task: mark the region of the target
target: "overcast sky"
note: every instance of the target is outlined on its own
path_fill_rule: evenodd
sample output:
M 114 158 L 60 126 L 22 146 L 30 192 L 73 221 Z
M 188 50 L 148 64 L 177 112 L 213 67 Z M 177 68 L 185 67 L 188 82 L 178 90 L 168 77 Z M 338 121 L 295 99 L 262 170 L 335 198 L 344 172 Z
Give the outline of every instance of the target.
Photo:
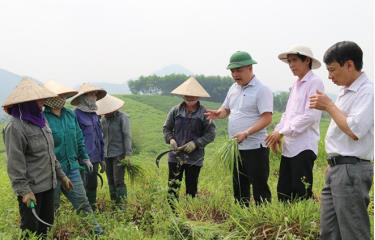
M 0 68 L 22 75 L 27 75 L 42 81 L 52 80 L 73 85 L 83 82 L 103 81 L 120 83 L 142 75 L 148 75 L 165 66 L 172 64 L 180 64 L 196 74 L 215 75 L 230 75 L 226 68 L 230 55 L 237 50 L 248 51 L 258 62 L 254 69 L 256 76 L 273 90 L 287 90 L 294 80 L 287 65 L 277 59 L 277 55 L 291 45 L 302 44 L 311 47 L 315 55 L 321 60 L 325 50 L 337 41 L 350 40 L 357 42 L 364 51 L 364 69 L 372 80 L 374 77 L 374 9 L 372 0 L 316 0 L 312 1 L 294 0 L 260 0 L 256 1 L 244 0 L 148 0 L 120 1 L 108 0 L 103 1 L 93 0 L 0 0 Z M 327 92 L 336 93 L 338 88 L 327 79 L 327 72 L 324 66 L 315 72 L 323 78 Z

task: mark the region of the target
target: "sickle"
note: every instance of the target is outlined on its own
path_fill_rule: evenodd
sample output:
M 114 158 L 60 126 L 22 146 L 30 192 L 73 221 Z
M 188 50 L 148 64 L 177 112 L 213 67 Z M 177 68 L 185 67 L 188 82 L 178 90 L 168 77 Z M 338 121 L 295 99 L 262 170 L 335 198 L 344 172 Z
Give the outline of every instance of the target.
M 35 205 L 34 201 L 31 201 L 30 204 L 29 208 L 31 208 L 31 210 L 35 218 L 40 222 L 48 226 L 52 227 L 53 225 L 46 222 L 41 219 L 37 214 L 35 209 Z
M 155 162 L 158 168 L 159 168 L 159 163 L 162 157 L 166 154 L 175 150 L 168 150 L 166 151 L 165 151 L 159 154 L 156 158 Z
M 101 189 L 103 186 L 103 184 L 104 182 L 102 177 L 98 172 L 96 173 L 98 177 L 100 179 L 101 185 Z
M 181 151 L 183 151 L 184 147 L 185 146 L 180 146 L 182 147 L 179 147 L 175 150 L 172 149 L 170 150 L 165 151 L 159 154 L 156 158 L 155 162 L 158 168 L 159 168 L 159 163 L 162 157 L 166 154 L 170 152 L 174 152 L 177 153 Z

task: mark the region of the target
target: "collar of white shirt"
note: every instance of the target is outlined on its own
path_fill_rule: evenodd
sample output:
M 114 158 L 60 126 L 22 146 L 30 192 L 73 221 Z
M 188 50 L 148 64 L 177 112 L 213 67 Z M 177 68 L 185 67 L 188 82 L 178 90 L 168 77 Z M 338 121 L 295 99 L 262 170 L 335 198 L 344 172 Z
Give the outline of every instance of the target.
M 302 82 L 306 82 L 309 78 L 310 80 L 311 75 L 312 76 L 313 73 L 310 69 L 310 71 L 306 73 L 304 77 L 300 80 L 298 81 Z
M 255 76 L 254 74 L 253 77 L 245 86 L 240 85 L 237 83 L 236 82 L 237 87 L 245 89 L 246 88 L 250 86 L 255 86 L 257 81 L 256 77 Z
M 363 71 L 360 76 L 348 87 L 342 87 L 340 92 L 339 96 L 343 96 L 346 92 L 350 91 L 357 92 L 359 88 L 360 88 L 362 84 L 366 82 L 367 77 L 365 73 Z

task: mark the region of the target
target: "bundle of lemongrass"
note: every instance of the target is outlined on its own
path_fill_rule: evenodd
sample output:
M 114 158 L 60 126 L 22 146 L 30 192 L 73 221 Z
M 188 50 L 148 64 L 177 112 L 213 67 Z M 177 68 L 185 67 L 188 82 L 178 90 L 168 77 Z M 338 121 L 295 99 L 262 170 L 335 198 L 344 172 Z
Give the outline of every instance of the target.
M 225 168 L 229 169 L 232 173 L 235 167 L 236 167 L 238 171 L 238 164 L 241 160 L 241 158 L 238 146 L 237 140 L 233 138 L 230 138 L 224 143 L 220 149 L 219 148 L 218 155 L 220 160 L 223 164 Z
M 144 176 L 144 171 L 142 167 L 138 164 L 133 163 L 135 162 L 130 162 L 130 159 L 126 158 L 125 158 L 120 161 L 120 165 L 124 167 L 125 171 L 125 174 L 127 174 L 130 180 L 131 184 L 135 184 L 134 183 L 136 179 Z

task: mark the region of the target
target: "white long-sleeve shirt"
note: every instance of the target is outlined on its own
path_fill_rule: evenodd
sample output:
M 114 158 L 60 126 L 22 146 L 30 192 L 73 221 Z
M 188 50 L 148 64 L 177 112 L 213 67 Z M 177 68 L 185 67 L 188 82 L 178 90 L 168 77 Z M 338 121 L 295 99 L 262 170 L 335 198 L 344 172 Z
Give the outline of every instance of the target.
M 373 82 L 368 79 L 365 73 L 363 73 L 348 87 L 342 88 L 336 101 L 336 105 L 347 117 L 346 121 L 350 129 L 358 138 L 358 140 L 351 139 L 348 135 L 341 131 L 335 122 L 331 120 L 327 133 L 325 141 L 327 154 L 330 156 L 342 155 L 343 156 L 354 156 L 366 160 L 374 160 L 374 103 Z
M 301 79 L 296 81 L 292 86 L 285 112 L 283 114 L 279 123 L 274 129 L 284 135 L 284 140 L 282 152 L 282 155 L 286 157 L 293 157 L 305 150 L 312 150 L 317 155 L 320 136 L 319 125 L 321 117 L 321 110 L 309 109 L 309 97 L 315 94 L 317 90 L 324 92 L 324 85 L 320 78 L 311 71 L 310 71 Z

